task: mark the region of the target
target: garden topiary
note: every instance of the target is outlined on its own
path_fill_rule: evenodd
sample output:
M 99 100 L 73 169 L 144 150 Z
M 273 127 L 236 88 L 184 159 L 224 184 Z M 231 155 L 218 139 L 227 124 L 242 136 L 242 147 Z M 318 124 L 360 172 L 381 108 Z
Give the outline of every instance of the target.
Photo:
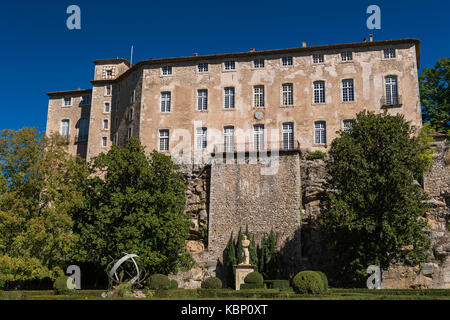
M 328 281 L 327 277 L 325 273 L 321 271 L 316 271 L 321 277 L 322 280 L 324 285 L 324 290 L 327 291 L 329 286 L 328 285 Z
M 53 287 L 56 292 L 56 294 L 67 294 L 72 290 L 67 287 L 67 281 L 69 278 L 68 276 L 64 275 L 59 277 L 54 281 Z
M 293 279 L 293 288 L 296 293 L 301 294 L 319 294 L 324 293 L 325 290 L 323 281 L 319 273 L 314 271 L 302 271 L 297 274 Z
M 169 278 L 165 275 L 161 274 L 154 274 L 149 277 L 148 282 L 148 287 L 153 290 L 170 289 L 170 282 Z
M 211 277 L 204 279 L 204 280 L 201 285 L 201 288 L 206 289 L 221 289 L 222 287 L 222 283 L 220 279 L 216 277 Z
M 170 281 L 170 289 L 178 289 L 179 286 L 177 281 L 173 279 L 171 280 Z
M 255 271 L 248 274 L 244 279 L 244 283 L 252 285 L 251 287 L 256 288 L 264 288 L 264 281 L 263 277 L 260 273 Z M 251 286 L 247 286 L 245 287 L 249 287 Z

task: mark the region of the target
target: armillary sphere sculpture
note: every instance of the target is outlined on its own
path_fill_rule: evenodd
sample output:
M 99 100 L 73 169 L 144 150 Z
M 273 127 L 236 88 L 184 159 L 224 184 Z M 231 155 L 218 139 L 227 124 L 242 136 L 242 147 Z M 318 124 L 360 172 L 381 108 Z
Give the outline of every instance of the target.
M 137 261 L 138 255 L 134 254 L 130 254 L 124 253 L 123 257 L 119 259 L 111 261 L 106 268 L 106 272 L 110 280 L 109 283 L 110 285 L 115 286 L 126 283 L 131 283 L 135 287 L 140 286 L 144 282 L 146 275 L 145 269 L 143 268 L 142 264 Z

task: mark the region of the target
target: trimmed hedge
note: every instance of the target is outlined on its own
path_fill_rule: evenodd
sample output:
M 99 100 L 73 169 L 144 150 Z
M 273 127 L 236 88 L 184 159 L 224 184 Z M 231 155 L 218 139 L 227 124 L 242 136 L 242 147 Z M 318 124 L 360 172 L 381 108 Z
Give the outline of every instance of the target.
M 311 152 L 307 154 L 306 159 L 308 160 L 325 159 L 326 154 L 323 152 L 319 150 L 316 151 L 312 152 Z
M 56 294 L 68 294 L 71 290 L 67 286 L 67 281 L 69 278 L 68 276 L 64 275 L 59 277 L 54 281 L 53 287 L 56 292 Z
M 292 282 L 294 291 L 299 294 L 320 294 L 325 292 L 324 284 L 320 274 L 314 271 L 301 271 L 294 277 Z
M 324 290 L 327 291 L 329 287 L 328 281 L 327 277 L 325 273 L 321 271 L 316 271 L 321 277 L 324 284 Z
M 171 285 L 169 278 L 165 275 L 161 274 L 154 274 L 149 277 L 148 281 L 148 285 L 149 289 L 156 290 L 166 289 L 170 289 L 170 285 Z
M 206 289 L 221 289 L 222 287 L 222 282 L 219 278 L 215 277 L 211 277 L 204 279 L 204 280 L 201 284 L 201 288 Z
M 240 285 L 240 289 L 242 290 L 257 289 L 264 289 L 264 284 L 261 286 L 260 284 L 250 283 L 244 283 Z
M 289 280 L 267 280 L 265 281 L 264 282 L 269 290 L 270 289 L 289 290 L 291 289 L 290 282 Z
M 170 289 L 178 289 L 179 287 L 179 286 L 178 282 L 174 279 L 170 280 Z
M 253 289 L 260 288 L 264 288 L 264 280 L 262 275 L 258 272 L 255 271 L 250 273 L 244 278 L 244 284 L 249 284 L 253 286 L 244 286 L 248 289 L 249 288 Z M 242 289 L 242 284 L 241 287 Z

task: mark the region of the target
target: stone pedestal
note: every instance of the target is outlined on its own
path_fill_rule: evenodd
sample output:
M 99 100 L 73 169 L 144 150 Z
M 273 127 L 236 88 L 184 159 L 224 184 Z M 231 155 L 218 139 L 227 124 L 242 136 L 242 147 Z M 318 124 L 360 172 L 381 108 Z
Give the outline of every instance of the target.
M 248 264 L 238 264 L 240 265 L 235 265 L 236 274 L 235 285 L 236 290 L 240 290 L 240 287 L 244 282 L 245 277 L 250 273 L 254 271 L 255 266 Z

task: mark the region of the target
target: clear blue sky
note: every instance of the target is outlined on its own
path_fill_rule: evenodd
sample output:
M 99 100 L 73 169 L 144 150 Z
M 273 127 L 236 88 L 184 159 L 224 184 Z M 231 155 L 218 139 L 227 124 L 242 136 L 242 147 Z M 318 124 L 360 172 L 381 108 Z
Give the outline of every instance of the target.
M 1 75 L 0 80 L 1 106 L 0 128 L 18 129 L 24 126 L 32 126 L 45 131 L 48 101 L 46 92 L 90 87 L 90 81 L 93 76 L 93 60 L 97 59 L 121 57 L 130 59 L 130 45 L 134 45 L 134 62 L 152 57 L 156 58 L 204 54 L 247 51 L 250 47 L 257 50 L 296 47 L 304 40 L 310 45 L 318 45 L 361 41 L 373 32 L 375 40 L 417 37 L 422 41 L 421 56 L 421 68 L 433 66 L 439 58 L 450 55 L 449 16 L 450 0 L 430 0 L 426 1 L 410 0 L 354 0 L 338 1 L 332 0 L 258 1 L 236 0 L 220 1 L 157 1 L 153 0 L 101 1 L 70 0 L 44 1 L 2 1 L 0 5 Z M 381 30 L 369 30 L 366 26 L 366 7 L 376 3 L 381 9 Z M 81 30 L 70 30 L 66 29 L 67 6 L 77 4 L 81 9 Z

